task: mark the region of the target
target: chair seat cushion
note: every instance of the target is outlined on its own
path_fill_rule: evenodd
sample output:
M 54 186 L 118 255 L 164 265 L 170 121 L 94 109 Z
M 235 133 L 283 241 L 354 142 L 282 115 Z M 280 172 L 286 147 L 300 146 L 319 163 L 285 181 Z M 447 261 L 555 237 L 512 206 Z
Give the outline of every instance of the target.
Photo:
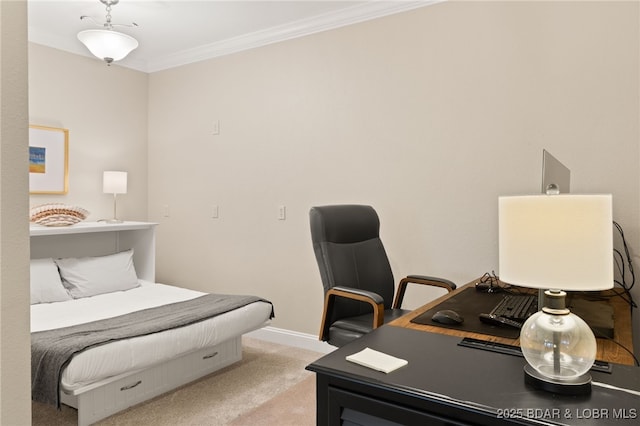
M 373 329 L 373 313 L 362 315 L 336 321 L 331 325 L 329 332 L 329 343 L 335 346 L 342 346 L 347 343 L 368 333 Z M 397 309 L 388 309 L 384 311 L 384 324 L 388 323 L 410 312 L 409 310 Z

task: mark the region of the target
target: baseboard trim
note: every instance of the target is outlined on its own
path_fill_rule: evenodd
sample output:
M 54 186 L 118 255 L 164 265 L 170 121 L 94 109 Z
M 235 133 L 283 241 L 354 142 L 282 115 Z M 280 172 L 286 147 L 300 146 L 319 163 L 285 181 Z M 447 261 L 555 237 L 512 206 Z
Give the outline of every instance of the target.
M 315 335 L 304 333 L 268 326 L 262 328 L 245 334 L 245 336 L 274 343 L 286 345 L 294 347 L 313 351 L 325 354 L 329 353 L 336 349 L 336 348 L 325 342 L 319 341 Z

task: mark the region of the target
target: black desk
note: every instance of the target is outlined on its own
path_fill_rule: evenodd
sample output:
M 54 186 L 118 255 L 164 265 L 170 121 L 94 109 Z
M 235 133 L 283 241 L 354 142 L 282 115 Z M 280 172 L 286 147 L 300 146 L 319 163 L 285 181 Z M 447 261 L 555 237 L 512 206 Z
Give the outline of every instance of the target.
M 524 358 L 458 346 L 459 337 L 424 332 L 393 326 L 384 326 L 321 358 L 306 368 L 317 374 L 317 425 L 338 425 L 344 408 L 406 425 L 492 425 L 509 424 L 540 425 L 607 425 L 630 426 L 638 424 L 640 417 L 640 396 L 594 386 L 591 395 L 578 397 L 555 395 L 531 389 L 524 382 Z M 367 347 L 407 360 L 408 365 L 388 374 L 383 373 L 346 361 L 345 357 Z M 624 388 L 640 391 L 640 368 L 615 363 L 611 374 L 592 372 L 593 380 Z

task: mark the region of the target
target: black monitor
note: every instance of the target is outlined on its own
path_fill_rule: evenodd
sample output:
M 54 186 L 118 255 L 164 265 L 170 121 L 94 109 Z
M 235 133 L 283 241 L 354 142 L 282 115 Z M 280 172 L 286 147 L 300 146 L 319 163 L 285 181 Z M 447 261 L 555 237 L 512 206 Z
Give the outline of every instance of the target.
M 552 194 L 559 193 L 570 193 L 570 170 L 563 164 L 547 151 L 543 149 L 542 176 L 542 193 L 548 193 Z

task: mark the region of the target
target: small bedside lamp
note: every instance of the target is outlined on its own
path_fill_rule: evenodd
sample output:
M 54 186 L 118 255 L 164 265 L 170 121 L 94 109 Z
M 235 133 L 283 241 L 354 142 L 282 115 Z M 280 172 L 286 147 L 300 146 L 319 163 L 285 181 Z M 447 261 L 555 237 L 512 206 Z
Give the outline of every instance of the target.
M 553 195 L 499 197 L 499 254 L 500 280 L 515 285 L 546 290 L 544 307 L 525 322 L 521 330 L 520 341 L 523 354 L 528 363 L 525 367 L 525 381 L 534 387 L 555 393 L 568 394 L 588 394 L 591 389 L 591 377 L 588 372 L 594 362 L 597 348 L 596 341 L 592 331 L 584 321 L 566 308 L 564 290 L 581 291 L 605 290 L 613 287 L 613 254 L 612 195 L 560 195 Z
M 114 205 L 113 206 L 113 218 L 105 221 L 108 223 L 122 223 L 122 220 L 117 219 L 117 194 L 127 194 L 127 172 L 119 171 L 104 171 L 103 176 L 103 192 L 106 193 L 113 194 Z

